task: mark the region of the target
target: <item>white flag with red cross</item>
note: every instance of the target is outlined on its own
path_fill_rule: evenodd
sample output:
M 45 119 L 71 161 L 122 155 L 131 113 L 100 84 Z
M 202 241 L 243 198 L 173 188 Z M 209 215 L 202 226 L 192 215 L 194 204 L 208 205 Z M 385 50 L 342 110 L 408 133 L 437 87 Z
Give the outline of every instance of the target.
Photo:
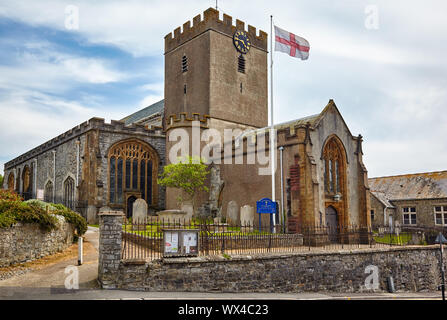
M 279 51 L 284 52 L 295 58 L 299 58 L 302 60 L 307 60 L 309 56 L 309 52 L 310 48 L 309 42 L 307 40 L 292 33 L 284 30 L 276 26 L 275 27 L 275 51 Z

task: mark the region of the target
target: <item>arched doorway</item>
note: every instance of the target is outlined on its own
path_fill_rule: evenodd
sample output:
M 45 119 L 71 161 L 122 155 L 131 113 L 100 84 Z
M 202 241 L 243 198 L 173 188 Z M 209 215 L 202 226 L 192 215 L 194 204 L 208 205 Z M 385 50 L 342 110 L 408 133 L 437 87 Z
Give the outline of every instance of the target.
M 325 218 L 326 224 L 328 228 L 329 241 L 332 242 L 337 242 L 338 238 L 339 230 L 338 231 L 339 226 L 337 210 L 332 206 L 330 206 L 326 208 L 325 213 Z
M 132 195 L 127 198 L 127 215 L 126 213 L 127 218 L 132 218 L 133 212 L 133 204 L 136 200 L 137 198 L 134 196 Z

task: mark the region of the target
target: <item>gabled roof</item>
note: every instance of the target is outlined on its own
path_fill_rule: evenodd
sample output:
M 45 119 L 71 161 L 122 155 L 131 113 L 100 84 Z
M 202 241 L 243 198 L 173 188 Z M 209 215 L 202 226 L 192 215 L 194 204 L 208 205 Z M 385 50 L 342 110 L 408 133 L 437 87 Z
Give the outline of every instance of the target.
M 287 129 L 285 128 L 293 127 L 304 126 L 308 124 L 313 128 L 317 127 L 328 111 L 333 108 L 338 114 L 342 120 L 350 135 L 352 135 L 341 114 L 337 107 L 331 98 L 328 103 L 325 107 L 320 113 L 289 121 L 283 123 L 275 124 L 274 126 L 276 130 Z M 271 127 L 270 126 L 266 127 L 252 130 L 249 132 L 243 133 L 241 136 L 249 135 L 255 132 L 260 133 L 265 132 L 269 132 Z
M 395 208 L 389 201 L 389 199 L 387 198 L 385 193 L 377 191 L 371 191 L 371 192 L 377 199 L 380 202 L 387 208 Z
M 132 114 L 120 120 L 124 121 L 126 126 L 140 121 L 164 110 L 164 99 L 162 100 L 157 102 Z
M 447 198 L 447 171 L 441 171 L 437 172 L 433 172 L 412 174 L 384 177 L 372 178 L 368 179 L 370 189 L 375 195 L 381 193 L 385 195 L 386 199 L 391 201 L 396 200 L 421 199 Z

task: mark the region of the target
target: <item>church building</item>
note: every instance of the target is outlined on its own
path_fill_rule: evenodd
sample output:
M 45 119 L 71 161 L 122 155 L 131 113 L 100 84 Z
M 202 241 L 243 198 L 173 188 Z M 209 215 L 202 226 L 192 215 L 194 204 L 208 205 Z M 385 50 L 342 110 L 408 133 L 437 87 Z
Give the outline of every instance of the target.
M 194 124 L 198 124 L 200 135 L 210 129 L 224 137 L 226 129 L 242 133 L 231 137 L 230 150 L 242 149 L 240 163 L 233 152 L 229 158 L 224 153 L 225 146 L 210 154 L 212 173 L 207 181 L 211 192 L 199 194 L 197 211 L 213 207 L 219 215 L 226 216 L 230 206 L 240 208 L 247 205 L 256 208 L 256 201 L 271 196 L 271 175 L 258 173 L 267 165 L 258 162 L 252 163 L 252 150 L 261 151 L 269 158 L 268 93 L 268 35 L 245 23 L 224 14 L 221 21 L 217 10 L 211 8 L 181 26 L 165 36 L 165 72 L 164 99 L 121 120 L 107 123 L 101 118 L 93 118 L 6 163 L 4 187 L 15 190 L 27 198 L 41 198 L 47 201 L 63 203 L 84 215 L 90 222 L 94 222 L 101 207 L 105 206 L 124 211 L 129 217 L 134 200 L 142 198 L 149 204 L 149 215 L 167 209 L 178 209 L 177 192 L 157 185 L 157 179 L 165 165 L 170 163 L 169 155 L 176 142 L 169 138 L 176 129 L 183 129 L 193 136 Z M 353 136 L 334 101 L 330 100 L 326 106 L 316 106 L 317 114 L 275 125 L 277 139 L 275 144 L 277 156 L 276 185 L 276 198 L 283 210 L 288 232 L 299 232 L 303 226 L 326 225 L 345 227 L 353 225 L 364 227 L 371 226 L 367 171 L 363 163 L 362 135 Z M 202 149 L 206 140 L 198 142 Z M 266 142 L 261 145 L 263 135 Z

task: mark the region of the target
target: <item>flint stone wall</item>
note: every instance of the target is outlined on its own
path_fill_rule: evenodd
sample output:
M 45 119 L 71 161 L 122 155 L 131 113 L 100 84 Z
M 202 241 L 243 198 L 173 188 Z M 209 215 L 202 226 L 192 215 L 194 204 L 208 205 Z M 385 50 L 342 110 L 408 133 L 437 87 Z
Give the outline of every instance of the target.
M 58 228 L 50 231 L 43 230 L 38 224 L 30 223 L 23 224 L 18 223 L 8 228 L 0 228 L 0 267 L 3 267 L 18 263 L 30 261 L 62 251 L 70 246 L 73 242 L 74 226 L 66 221 L 63 217 L 57 215 L 58 221 Z
M 396 291 L 404 292 L 435 291 L 440 281 L 440 275 L 438 261 L 439 249 L 435 247 L 418 247 L 414 248 L 377 249 L 348 252 L 316 253 L 273 254 L 266 256 L 250 256 L 228 259 L 221 257 L 173 258 L 161 260 L 148 261 L 120 260 L 116 281 L 116 288 L 131 290 L 160 291 L 180 291 L 203 292 L 213 291 L 230 292 L 351 292 L 372 292 L 365 285 L 365 281 L 372 271 L 365 273 L 366 266 L 373 265 L 378 267 L 379 288 L 374 292 L 387 292 L 387 277 L 393 276 Z

